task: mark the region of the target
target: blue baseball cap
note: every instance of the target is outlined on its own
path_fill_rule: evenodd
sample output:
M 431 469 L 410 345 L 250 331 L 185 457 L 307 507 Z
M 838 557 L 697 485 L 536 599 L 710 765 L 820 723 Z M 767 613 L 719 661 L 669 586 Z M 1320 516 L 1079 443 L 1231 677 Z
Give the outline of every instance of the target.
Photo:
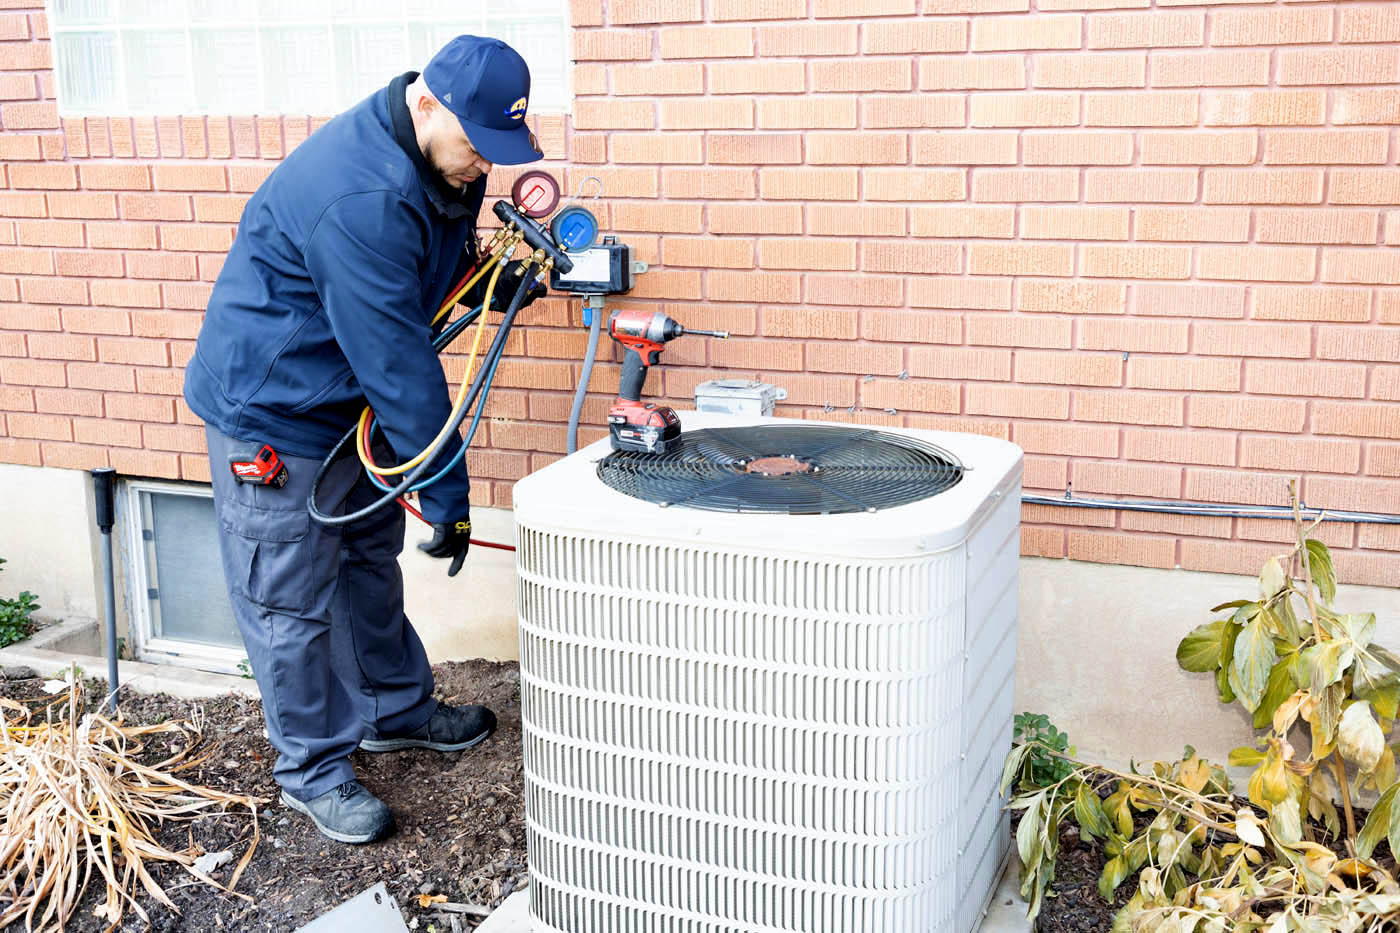
M 529 69 L 522 57 L 506 43 L 494 38 L 463 35 L 453 39 L 434 55 L 422 74 L 423 81 L 443 105 L 457 117 L 473 147 L 487 160 L 495 164 L 514 165 L 537 161 L 543 155 L 531 145 L 529 128 L 524 124 L 530 89 Z

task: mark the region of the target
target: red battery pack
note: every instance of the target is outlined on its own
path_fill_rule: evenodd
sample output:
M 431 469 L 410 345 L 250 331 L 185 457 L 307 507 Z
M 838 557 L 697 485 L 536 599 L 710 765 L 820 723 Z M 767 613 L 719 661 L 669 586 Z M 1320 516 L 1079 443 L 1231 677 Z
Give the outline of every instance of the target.
M 258 452 L 250 459 L 243 459 L 239 454 L 230 458 L 230 471 L 237 481 L 241 483 L 257 485 L 268 485 L 278 488 L 284 486 L 288 478 L 288 470 L 271 446 L 264 444 Z

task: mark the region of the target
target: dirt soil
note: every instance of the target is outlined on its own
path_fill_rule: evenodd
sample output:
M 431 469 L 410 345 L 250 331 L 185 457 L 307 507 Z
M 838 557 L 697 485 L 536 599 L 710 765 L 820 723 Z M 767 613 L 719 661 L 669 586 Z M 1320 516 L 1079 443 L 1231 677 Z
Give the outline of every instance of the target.
M 387 840 L 359 847 L 324 839 L 307 818 L 281 805 L 272 769 L 276 754 L 264 737 L 260 702 L 231 694 L 199 700 L 133 693 L 124 695 L 120 710 L 129 724 L 202 717 L 206 741 L 218 747 L 208 762 L 180 777 L 193 783 L 269 801 L 259 814 L 263 837 L 236 890 L 253 901 L 209 888 L 175 865 L 156 865 L 153 874 L 180 910 L 178 915 L 143 893 L 138 899 L 152 919 L 149 927 L 129 909 L 120 931 L 290 932 L 382 880 L 399 904 L 409 929 L 447 933 L 474 929 L 482 917 L 419 907 L 419 894 L 445 895 L 448 902 L 494 908 L 510 893 L 527 885 L 518 665 L 477 660 L 436 665 L 437 696 L 448 703 L 482 703 L 498 714 L 498 731 L 485 744 L 462 753 L 442 754 L 425 750 L 351 755 L 358 779 L 394 810 L 399 830 Z M 249 844 L 250 817 L 240 810 L 164 827 L 159 840 L 170 849 L 183 850 L 193 842 L 208 852 L 233 851 L 235 860 L 212 874 L 225 883 Z M 0 695 L 20 699 L 43 697 L 37 672 L 11 669 L 0 680 Z M 66 929 L 72 933 L 107 930 L 91 913 L 106 896 L 101 884 L 93 883 Z M 90 699 L 105 695 L 104 682 L 88 681 Z M 162 746 L 147 750 L 149 762 L 164 757 Z M 14 922 L 0 933 L 20 933 L 24 924 Z

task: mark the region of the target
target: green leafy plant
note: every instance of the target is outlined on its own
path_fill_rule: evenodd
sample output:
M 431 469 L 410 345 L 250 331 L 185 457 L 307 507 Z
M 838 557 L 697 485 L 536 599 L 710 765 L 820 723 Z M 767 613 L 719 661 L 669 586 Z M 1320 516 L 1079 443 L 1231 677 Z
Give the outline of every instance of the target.
M 1375 615 L 1335 611 L 1336 580 L 1330 553 L 1302 518 L 1294 495 L 1296 545 L 1263 565 L 1257 598 L 1232 601 L 1211 611 L 1227 615 L 1194 628 L 1178 645 L 1177 662 L 1188 671 L 1212 674 L 1220 702 L 1242 704 L 1262 732 L 1255 743 L 1230 752 L 1230 765 L 1252 768 L 1245 799 L 1237 798 L 1225 772 L 1187 747 L 1181 759 L 1126 773 L 1076 761 L 1048 735 L 1014 747 L 1003 769 L 1002 792 L 1018 787 L 1008 806 L 1024 811 L 1015 839 L 1022 862 L 1021 892 L 1036 917 L 1053 874 L 1062 826 L 1071 820 L 1084 838 L 1101 839 L 1107 858 L 1098 891 L 1108 901 L 1124 881 L 1137 872 L 1137 889 L 1114 921 L 1114 933 L 1284 933 L 1288 931 L 1379 931 L 1400 925 L 1400 891 L 1391 860 L 1379 861 L 1374 852 L 1383 839 L 1400 853 L 1400 814 L 1395 747 L 1389 742 L 1400 704 L 1400 658 L 1374 643 Z M 1033 758 L 1039 753 L 1068 768 L 1054 783 L 1035 784 Z M 1368 787 L 1380 797 L 1359 831 L 1350 801 Z
M 245 679 L 253 679 L 254 677 L 251 668 L 249 658 L 244 658 L 239 661 L 236 666 L 241 676 Z
M 28 591 L 22 591 L 16 598 L 0 598 L 0 647 L 10 645 L 27 637 L 33 629 L 34 621 L 32 617 L 33 613 L 40 608 L 37 596 Z M 0 557 L 0 566 L 6 561 Z
M 1066 760 L 1054 754 L 1073 756 L 1075 752 L 1074 748 L 1068 745 L 1068 736 L 1053 725 L 1047 715 L 1027 712 L 1015 715 L 1013 742 L 1031 746 L 1017 780 L 1017 787 L 1022 790 L 1044 787 L 1055 784 L 1067 777 L 1073 770 L 1073 766 Z

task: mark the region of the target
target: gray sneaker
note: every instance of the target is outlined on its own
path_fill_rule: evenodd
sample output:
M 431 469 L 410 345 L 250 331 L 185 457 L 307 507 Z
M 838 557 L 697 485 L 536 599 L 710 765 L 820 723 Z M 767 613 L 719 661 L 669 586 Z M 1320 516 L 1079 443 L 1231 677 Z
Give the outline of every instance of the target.
M 283 791 L 280 798 L 283 804 L 310 817 L 320 832 L 330 839 L 344 843 L 359 844 L 375 841 L 388 835 L 395 827 L 394 817 L 388 807 L 356 781 L 348 781 L 329 791 L 308 801 L 302 801 Z
M 358 747 L 364 751 L 383 752 L 412 748 L 424 748 L 442 752 L 460 751 L 480 744 L 495 731 L 497 723 L 494 713 L 486 707 L 477 705 L 453 706 L 438 702 L 435 710 L 425 724 L 410 732 L 391 735 L 382 734 L 369 727 Z

